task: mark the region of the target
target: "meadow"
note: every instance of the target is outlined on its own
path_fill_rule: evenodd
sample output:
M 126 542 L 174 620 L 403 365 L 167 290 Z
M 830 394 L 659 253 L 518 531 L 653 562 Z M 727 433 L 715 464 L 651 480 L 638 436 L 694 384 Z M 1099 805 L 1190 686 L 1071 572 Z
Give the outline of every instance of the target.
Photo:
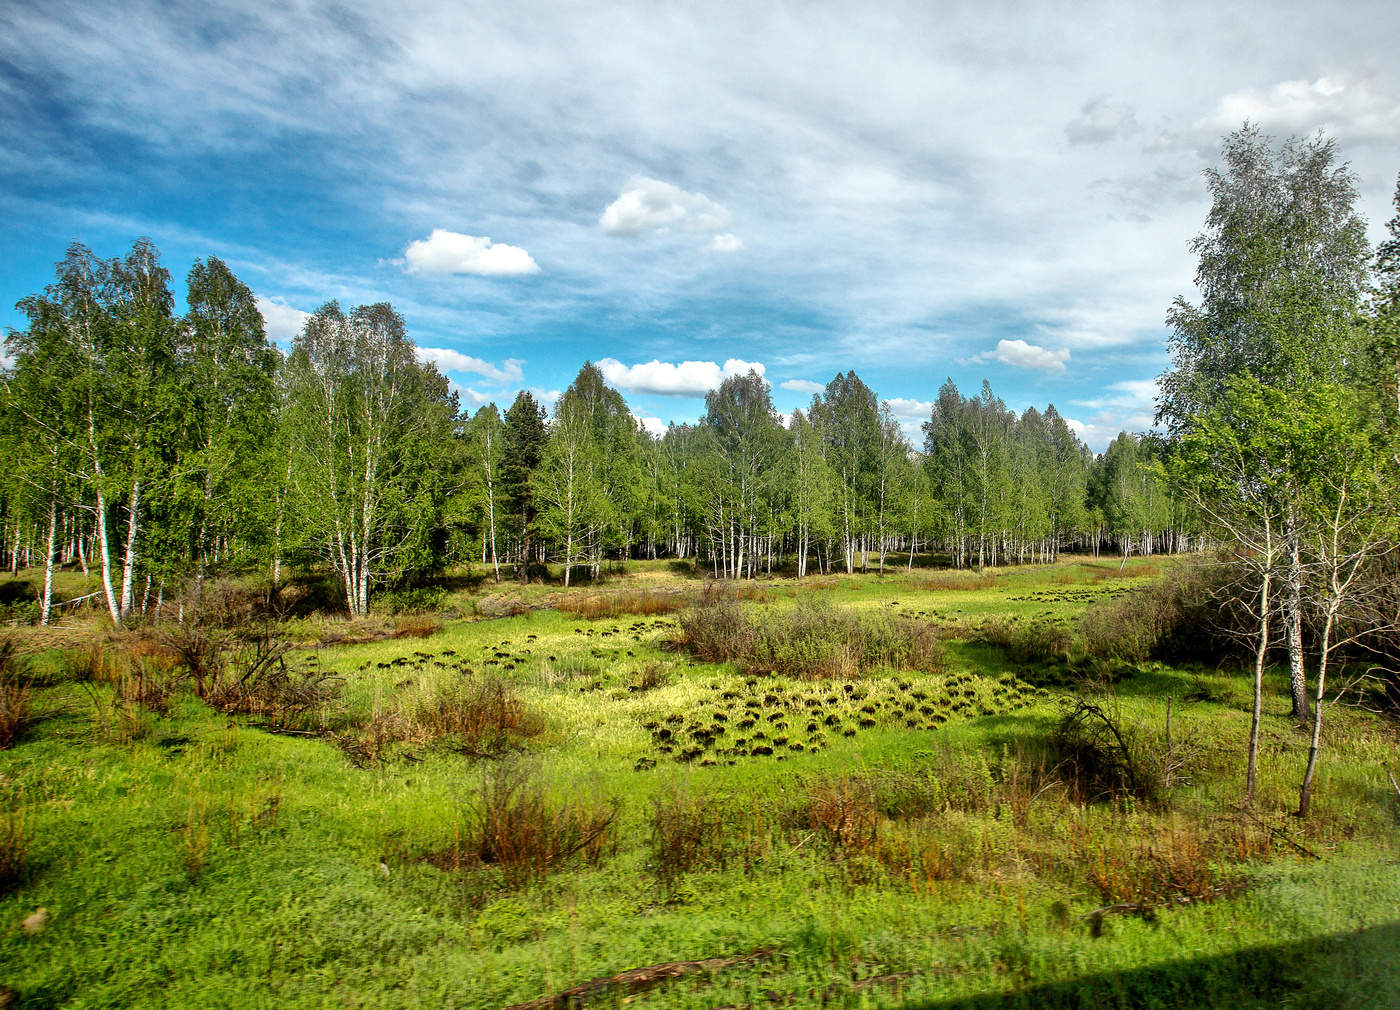
M 1070 558 L 1056 565 L 968 573 L 934 570 L 715 585 L 665 563 L 632 563 L 593 586 L 464 583 L 415 612 L 350 620 L 308 612 L 263 619 L 228 608 L 199 627 L 149 624 L 120 632 L 71 607 L 58 628 L 9 628 L 0 719 L 0 1006 L 810 1007 L 1069 1006 L 1400 1006 L 1400 819 L 1394 718 L 1346 705 L 1331 710 L 1313 816 L 1293 818 L 1308 732 L 1289 717 L 1286 674 L 1268 675 L 1258 803 L 1242 807 L 1251 684 L 1227 659 L 1164 662 L 1132 638 L 1175 560 Z M 82 596 L 81 576 L 64 572 L 61 596 Z

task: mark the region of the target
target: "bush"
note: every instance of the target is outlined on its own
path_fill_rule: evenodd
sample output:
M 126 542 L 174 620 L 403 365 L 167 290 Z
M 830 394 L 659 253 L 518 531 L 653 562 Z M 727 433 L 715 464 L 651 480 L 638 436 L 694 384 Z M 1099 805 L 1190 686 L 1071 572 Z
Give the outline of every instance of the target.
M 1170 705 L 1163 734 L 1128 724 L 1119 712 L 1107 703 L 1086 698 L 1078 700 L 1062 718 L 1051 738 L 1051 750 L 1058 762 L 1060 776 L 1080 803 L 1129 796 L 1142 801 L 1160 801 L 1173 785 L 1185 782 L 1198 755 L 1193 739 L 1172 739 Z
M 672 782 L 652 800 L 649 821 L 650 830 L 648 867 L 668 896 L 675 897 L 682 875 L 697 869 L 715 867 L 724 868 L 735 855 L 740 844 L 742 830 L 735 809 L 714 795 L 692 791 L 684 782 Z M 744 820 L 752 828 L 759 819 L 752 810 Z
M 393 621 L 396 638 L 427 638 L 442 631 L 444 626 L 442 620 L 434 616 L 426 614 L 416 614 L 397 618 Z
M 977 639 L 987 644 L 1000 648 L 1016 663 L 1025 664 L 1055 661 L 1068 661 L 1073 645 L 1073 636 L 1068 629 L 1043 621 L 1021 622 L 1003 618 L 985 620 L 976 632 Z
M 481 787 L 465 807 L 465 829 L 450 848 L 429 858 L 433 863 L 447 869 L 498 866 L 506 886 L 516 888 L 540 878 L 578 856 L 591 865 L 598 863 L 614 842 L 613 834 L 621 802 L 579 797 L 563 803 L 553 802 L 536 768 L 521 762 L 503 762 L 485 768 Z
M 376 609 L 395 615 L 424 613 L 439 610 L 447 598 L 449 592 L 441 586 L 418 586 L 383 590 L 377 594 L 375 600 Z
M 1222 652 L 1237 650 L 1242 639 L 1238 634 L 1242 612 L 1237 598 L 1240 588 L 1232 585 L 1227 569 L 1186 562 L 1176 565 L 1164 578 L 1088 608 L 1080 617 L 1077 630 L 1084 653 L 1090 659 L 1114 659 L 1137 663 L 1152 658 L 1185 659 L 1203 656 L 1218 659 Z

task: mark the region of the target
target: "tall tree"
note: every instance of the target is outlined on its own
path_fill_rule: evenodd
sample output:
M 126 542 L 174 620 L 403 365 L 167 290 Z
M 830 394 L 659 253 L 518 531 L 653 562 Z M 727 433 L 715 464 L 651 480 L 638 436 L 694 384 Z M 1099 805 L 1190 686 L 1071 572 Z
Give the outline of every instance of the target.
M 372 586 L 427 568 L 433 561 L 432 541 L 447 485 L 444 453 L 450 450 L 457 399 L 433 367 L 417 363 L 401 317 L 387 303 L 358 307 L 348 315 L 333 301 L 314 313 L 296 339 L 288 365 L 290 402 L 286 417 L 292 444 L 294 486 L 301 516 L 343 585 L 349 612 L 357 616 L 368 613 Z
M 1345 381 L 1364 354 L 1357 314 L 1369 262 L 1364 222 L 1356 211 L 1356 177 L 1346 164 L 1338 164 L 1335 143 L 1328 138 L 1290 139 L 1280 145 L 1248 124 L 1225 138 L 1222 150 L 1223 169 L 1209 168 L 1204 175 L 1213 200 L 1204 231 L 1191 244 L 1199 259 L 1195 282 L 1202 298 L 1198 305 L 1178 296 L 1167 315 L 1173 366 L 1163 377 L 1159 416 L 1174 433 L 1216 403 L 1237 376 L 1250 376 L 1274 388 L 1295 392 L 1317 383 Z M 1302 717 L 1308 710 L 1303 647 L 1303 579 L 1299 519 L 1285 516 L 1284 537 L 1289 563 L 1282 588 L 1294 713 Z
M 517 559 L 517 574 L 521 584 L 529 582 L 529 569 L 532 559 L 532 534 L 535 524 L 536 506 L 530 477 L 540 463 L 548 435 L 545 425 L 545 412 L 528 391 L 521 391 L 505 415 L 503 430 L 503 455 L 499 471 L 504 519 L 509 525 Z

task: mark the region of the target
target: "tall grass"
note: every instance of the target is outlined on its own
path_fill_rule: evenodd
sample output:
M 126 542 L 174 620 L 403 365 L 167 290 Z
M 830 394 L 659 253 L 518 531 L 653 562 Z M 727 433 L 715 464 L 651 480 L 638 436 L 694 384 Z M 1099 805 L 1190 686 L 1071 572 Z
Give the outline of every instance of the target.
M 35 720 L 33 690 L 28 674 L 27 664 L 19 654 L 15 643 L 8 639 L 0 639 L 0 750 L 9 749 L 23 736 Z
M 673 613 L 684 608 L 690 601 L 689 596 L 675 592 L 662 592 L 651 590 L 634 590 L 602 594 L 567 594 L 555 605 L 560 612 L 591 620 L 620 617 L 629 615 L 652 616 Z

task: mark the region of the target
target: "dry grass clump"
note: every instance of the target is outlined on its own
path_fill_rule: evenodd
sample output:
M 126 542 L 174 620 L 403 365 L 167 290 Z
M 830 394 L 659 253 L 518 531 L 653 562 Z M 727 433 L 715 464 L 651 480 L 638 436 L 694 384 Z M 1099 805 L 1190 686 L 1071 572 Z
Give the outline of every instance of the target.
M 544 729 L 544 721 L 540 714 L 524 702 L 509 683 L 497 677 L 483 676 L 463 684 L 444 687 L 422 698 L 407 716 L 411 734 L 437 739 L 452 737 L 461 751 L 477 755 L 499 754 L 517 744 L 521 739 L 538 735 Z
M 15 643 L 9 639 L 0 639 L 0 751 L 12 747 L 24 734 L 35 720 L 32 685 L 28 673 L 27 664 L 18 653 Z
M 1236 893 L 1244 884 L 1238 862 L 1269 857 L 1273 849 L 1268 835 L 1231 830 L 1221 831 L 1216 826 L 1174 818 L 1166 823 L 1141 823 L 1133 830 L 1120 829 L 1093 834 L 1083 819 L 1077 819 L 1070 824 L 1071 856 L 1084 873 L 1086 882 L 1104 904 L 1142 913 L 1164 904 L 1206 901 Z
M 220 712 L 260 717 L 281 728 L 299 724 L 312 711 L 339 696 L 344 685 L 336 674 L 318 669 L 313 659 L 301 666 L 287 662 L 291 643 L 268 627 L 240 640 L 218 635 L 189 624 L 167 632 L 163 642 L 181 658 L 185 678 L 200 699 Z
M 934 625 L 907 617 L 878 614 L 862 616 L 838 609 L 823 597 L 811 597 L 786 610 L 752 617 L 728 594 L 706 592 L 704 599 L 681 616 L 682 643 L 701 659 L 710 662 L 732 661 L 749 673 L 775 673 L 814 678 L 853 678 L 868 670 L 881 668 L 940 672 L 947 666 L 938 629 Z
M 427 858 L 442 869 L 498 867 L 505 885 L 515 889 L 540 878 L 576 858 L 595 866 L 616 844 L 614 831 L 620 810 L 620 801 L 581 796 L 561 802 L 551 798 L 546 784 L 534 765 L 508 760 L 485 768 L 481 786 L 464 806 L 464 825 L 451 846 Z
M 672 613 L 683 609 L 690 601 L 688 597 L 678 592 L 666 592 L 654 590 L 632 590 L 628 591 L 603 594 L 571 594 L 563 596 L 556 605 L 559 611 L 573 616 L 591 620 L 620 617 L 629 615 L 652 616 Z
M 411 614 L 398 617 L 393 620 L 394 634 L 396 638 L 416 638 L 421 639 L 430 637 L 442 631 L 444 626 L 441 619 L 429 614 Z

